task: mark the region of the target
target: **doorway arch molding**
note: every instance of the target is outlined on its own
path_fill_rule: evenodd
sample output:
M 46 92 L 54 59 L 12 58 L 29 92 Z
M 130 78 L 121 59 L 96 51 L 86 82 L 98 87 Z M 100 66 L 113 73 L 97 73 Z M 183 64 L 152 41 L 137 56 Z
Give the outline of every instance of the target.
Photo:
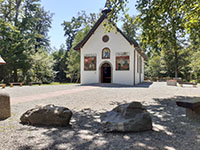
M 99 83 L 102 83 L 102 66 L 105 64 L 109 64 L 111 68 L 111 83 L 113 83 L 113 66 L 111 62 L 107 60 L 103 61 L 102 61 L 99 66 Z

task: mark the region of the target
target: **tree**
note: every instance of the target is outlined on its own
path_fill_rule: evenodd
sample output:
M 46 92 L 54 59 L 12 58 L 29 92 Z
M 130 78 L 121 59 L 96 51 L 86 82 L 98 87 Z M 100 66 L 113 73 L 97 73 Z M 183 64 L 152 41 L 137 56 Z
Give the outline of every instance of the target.
M 80 53 L 76 51 L 73 49 L 87 34 L 90 30 L 92 26 L 96 23 L 98 14 L 90 13 L 88 16 L 85 12 L 85 11 L 80 12 L 82 13 L 78 13 L 78 17 L 74 17 L 70 20 L 72 21 L 64 21 L 64 23 L 62 24 L 64 27 L 65 35 L 67 38 L 66 42 L 68 53 L 67 51 L 68 56 L 66 62 L 66 63 L 67 68 L 65 72 L 68 79 L 69 78 L 71 82 L 80 82 Z
M 128 2 L 128 0 L 107 0 L 106 4 L 108 8 L 112 9 L 110 10 L 112 11 L 107 14 L 108 23 L 107 25 L 109 30 L 109 28 L 111 29 L 113 28 L 112 24 L 113 26 L 113 22 L 115 24 L 117 21 L 118 23 L 119 17 L 120 19 L 119 14 L 123 13 L 121 14 L 125 15 L 127 11 L 126 6 L 126 5 Z
M 41 46 L 49 47 L 50 43 L 49 45 L 49 38 L 48 36 L 49 28 L 51 28 L 52 16 L 54 15 L 49 12 L 46 12 L 44 9 L 39 7 L 35 13 L 36 14 L 32 17 L 35 18 L 33 29 L 35 36 L 35 48 L 36 52 Z
M 161 57 L 157 54 L 156 53 L 153 57 L 149 58 L 148 63 L 147 71 L 147 75 L 152 78 L 159 78 L 164 76 L 166 72 L 164 72 L 163 64 L 162 64 L 163 62 Z
M 128 16 L 130 15 L 125 15 L 125 18 L 124 16 L 122 20 L 123 22 L 122 30 L 125 35 L 130 39 L 132 40 L 136 40 L 137 37 L 136 36 L 137 27 L 134 23 L 135 19 L 134 15 L 133 17 Z
M 192 56 L 190 66 L 192 69 L 192 73 L 197 81 L 200 82 L 200 48 L 199 51 L 195 52 Z
M 52 69 L 56 72 L 55 81 L 60 82 L 67 82 L 68 80 L 66 76 L 67 76 L 66 73 L 67 68 L 68 70 L 66 62 L 68 55 L 69 51 L 66 50 L 64 45 L 61 45 L 60 49 L 59 50 L 54 52 L 52 55 L 55 62 L 54 65 L 54 69 Z
M 33 81 L 34 82 L 50 83 L 54 80 L 54 76 L 55 74 L 53 70 L 54 61 L 52 56 L 49 56 L 49 54 L 43 50 L 38 52 L 33 55 L 31 55 L 31 60 L 32 66 L 30 70 L 26 73 L 25 78 L 27 82 Z
M 68 69 L 66 71 L 67 78 L 69 78 L 71 83 L 79 83 L 80 81 L 80 53 L 72 49 L 72 50 L 69 51 L 69 55 L 67 60 L 66 62 L 68 66 Z
M 189 35 L 191 36 L 192 40 L 196 41 L 197 39 L 199 42 L 200 36 L 200 27 L 199 29 L 200 23 L 200 1 L 198 0 L 181 0 L 182 4 L 182 6 L 179 11 L 182 11 L 184 14 L 184 18 L 183 18 L 185 26 L 186 29 Z
M 97 19 L 97 16 L 99 16 L 93 13 L 90 13 L 89 16 L 87 15 L 85 11 L 80 12 L 82 13 L 78 13 L 78 17 L 72 17 L 71 21 L 63 21 L 65 22 L 61 25 L 64 26 L 64 30 L 65 32 L 64 36 L 68 37 L 67 38 L 66 40 L 67 50 L 70 50 L 72 48 L 72 44 L 74 40 L 76 35 L 79 31 L 83 29 L 87 26 L 93 26 Z
M 76 82 L 76 83 L 80 82 L 80 53 L 74 50 L 73 51 L 73 47 L 74 47 L 87 35 L 90 30 L 90 27 L 88 26 L 87 25 L 84 29 L 78 32 L 74 40 L 72 49 L 70 50 L 68 58 L 66 62 L 66 63 L 68 66 L 68 68 L 66 72 L 67 76 L 67 77 L 71 79 L 71 82 Z
M 142 34 L 141 35 L 141 43 L 143 47 L 147 51 L 149 56 L 153 56 L 151 53 L 162 51 L 162 57 L 165 61 L 165 62 L 169 75 L 175 74 L 175 78 L 176 77 L 184 72 L 184 75 L 189 70 L 188 63 L 188 57 L 191 57 L 190 53 L 187 48 L 186 44 L 190 43 L 190 46 L 192 46 L 194 51 L 197 50 L 200 45 L 200 9 L 200 0 L 179 0 L 181 1 L 168 0 L 162 1 L 164 0 L 138 0 L 136 5 L 137 9 L 140 13 L 136 18 L 138 19 L 132 24 L 136 24 L 140 26 Z M 114 6 L 109 14 L 109 21 L 113 21 L 115 22 L 118 20 L 120 12 L 126 12 L 126 3 L 129 1 L 110 0 L 110 5 Z M 188 42 L 188 34 L 190 40 Z
M 183 48 L 181 44 L 183 43 L 183 37 L 186 35 L 185 30 L 183 22 L 183 14 L 181 11 L 177 11 L 181 8 L 182 4 L 181 2 L 169 0 L 165 1 L 160 0 L 158 1 L 152 0 L 154 1 L 149 1 L 141 0 L 143 1 L 138 1 L 137 8 L 141 13 L 141 14 L 137 16 L 137 21 L 142 29 L 142 32 L 141 39 L 144 46 L 152 46 L 156 43 L 158 43 L 158 46 L 162 49 L 163 53 L 168 55 L 166 59 L 165 58 L 167 64 L 170 60 L 170 62 L 168 66 L 171 66 L 170 70 L 174 72 L 175 76 L 176 78 L 180 72 L 181 68 L 182 57 L 180 57 L 180 54 Z
M 50 27 L 52 15 L 44 10 L 44 9 L 40 7 L 39 0 L 5 0 L 0 2 L 0 54 L 3 56 L 7 63 L 6 67 L 3 67 L 4 71 L 1 76 L 1 81 L 3 78 L 6 83 L 13 81 L 17 82 L 19 79 L 19 74 L 25 74 L 32 67 L 30 55 L 34 54 L 34 53 L 39 46 L 41 50 L 47 50 L 48 44 L 48 38 L 47 34 Z M 20 80 L 23 80 L 22 77 Z

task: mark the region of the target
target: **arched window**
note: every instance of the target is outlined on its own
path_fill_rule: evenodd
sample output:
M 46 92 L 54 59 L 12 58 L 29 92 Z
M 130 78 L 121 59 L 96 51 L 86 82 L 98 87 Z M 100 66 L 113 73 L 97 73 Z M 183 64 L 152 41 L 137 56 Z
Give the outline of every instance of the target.
M 110 49 L 108 48 L 104 48 L 102 51 L 102 59 L 110 59 Z

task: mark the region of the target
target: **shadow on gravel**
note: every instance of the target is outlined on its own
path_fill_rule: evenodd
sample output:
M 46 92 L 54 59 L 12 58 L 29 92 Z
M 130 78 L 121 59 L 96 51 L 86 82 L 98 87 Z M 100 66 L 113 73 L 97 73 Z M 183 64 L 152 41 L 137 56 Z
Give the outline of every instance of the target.
M 80 86 L 93 86 L 107 88 L 148 88 L 154 83 L 152 82 L 144 82 L 142 83 L 134 86 L 128 85 L 119 84 L 107 83 L 103 83 L 91 84 L 77 85 Z
M 135 86 L 137 88 L 148 88 L 154 83 L 152 82 L 144 82 Z
M 30 150 L 34 149 L 34 146 L 30 146 L 26 145 L 27 146 L 21 146 L 17 149 L 20 150 Z
M 0 121 L 4 121 L 10 118 L 3 118 L 5 119 L 0 119 Z
M 200 145 L 200 138 L 199 136 L 200 132 L 197 130 L 200 124 L 189 120 L 185 116 L 185 111 L 181 108 L 176 105 L 175 101 L 184 99 L 193 98 L 191 97 L 175 97 L 167 99 L 155 99 L 155 105 L 146 105 L 147 110 L 151 113 L 154 125 L 153 131 L 144 132 L 138 133 L 104 133 L 101 125 L 99 119 L 101 113 L 94 111 L 90 109 L 85 109 L 81 111 L 73 113 L 72 123 L 71 121 L 72 128 L 47 128 L 41 132 L 41 136 L 37 137 L 29 137 L 33 140 L 36 138 L 37 144 L 29 145 L 25 145 L 24 147 L 20 147 L 21 150 L 28 149 L 62 150 L 70 149 L 77 150 L 87 150 L 91 149 L 100 150 L 131 150 L 129 149 L 137 150 L 158 149 L 167 150 L 172 149 L 170 150 L 198 149 Z M 113 102 L 112 101 L 113 105 L 120 104 L 117 102 Z M 44 146 L 39 146 L 44 144 L 45 143 L 47 144 Z

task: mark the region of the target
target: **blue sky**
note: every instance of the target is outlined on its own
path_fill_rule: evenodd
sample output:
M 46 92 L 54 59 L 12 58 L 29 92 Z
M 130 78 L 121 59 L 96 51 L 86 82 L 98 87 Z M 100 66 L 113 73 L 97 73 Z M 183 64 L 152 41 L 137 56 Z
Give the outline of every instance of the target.
M 63 25 L 62 27 L 61 24 L 65 21 L 70 21 L 73 16 L 77 16 L 77 13 L 83 10 L 85 10 L 87 14 L 92 13 L 99 13 L 99 10 L 103 8 L 105 4 L 106 0 L 41 0 L 41 4 L 45 9 L 47 11 L 51 11 L 49 12 L 54 13 L 52 25 L 52 27 L 50 30 L 49 34 L 51 42 L 51 47 L 59 48 L 61 44 L 65 44 L 65 41 L 66 37 L 64 37 Z M 129 0 L 128 9 L 129 7 L 129 14 L 132 15 L 136 14 L 137 13 L 135 7 L 135 0 Z

